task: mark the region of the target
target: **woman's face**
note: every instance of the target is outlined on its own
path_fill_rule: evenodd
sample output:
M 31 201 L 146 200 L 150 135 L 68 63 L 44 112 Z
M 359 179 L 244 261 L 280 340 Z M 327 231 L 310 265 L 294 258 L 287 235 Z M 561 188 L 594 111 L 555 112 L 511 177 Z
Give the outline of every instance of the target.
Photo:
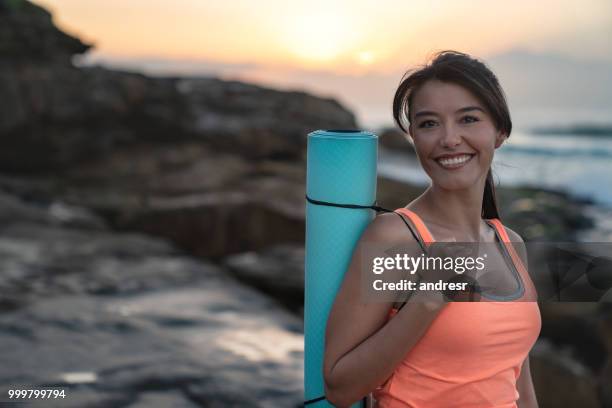
M 409 129 L 420 163 L 433 182 L 440 187 L 452 190 L 469 188 L 484 182 L 492 161 L 494 150 L 502 144 L 507 135 L 497 130 L 491 117 L 479 100 L 468 90 L 457 84 L 435 80 L 428 80 L 413 96 Z

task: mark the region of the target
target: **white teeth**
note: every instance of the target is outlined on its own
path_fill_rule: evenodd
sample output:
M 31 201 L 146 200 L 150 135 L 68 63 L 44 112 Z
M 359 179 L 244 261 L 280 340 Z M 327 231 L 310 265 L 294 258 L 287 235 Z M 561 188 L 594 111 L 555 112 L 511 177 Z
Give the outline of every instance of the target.
M 443 159 L 439 159 L 438 162 L 443 166 L 448 167 L 452 167 L 460 165 L 468 161 L 471 157 L 471 155 L 464 155 L 460 156 L 448 159 L 447 158 Z

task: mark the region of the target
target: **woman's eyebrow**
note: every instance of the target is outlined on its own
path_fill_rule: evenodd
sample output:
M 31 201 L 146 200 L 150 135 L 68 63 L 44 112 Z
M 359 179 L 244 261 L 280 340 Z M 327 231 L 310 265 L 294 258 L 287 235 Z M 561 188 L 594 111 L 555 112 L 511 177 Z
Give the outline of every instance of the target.
M 484 113 L 483 109 L 477 106 L 468 106 L 459 109 L 454 113 L 461 113 L 474 110 L 478 110 Z M 433 115 L 437 115 L 437 113 L 433 111 L 420 111 L 415 114 L 415 118 L 421 116 Z

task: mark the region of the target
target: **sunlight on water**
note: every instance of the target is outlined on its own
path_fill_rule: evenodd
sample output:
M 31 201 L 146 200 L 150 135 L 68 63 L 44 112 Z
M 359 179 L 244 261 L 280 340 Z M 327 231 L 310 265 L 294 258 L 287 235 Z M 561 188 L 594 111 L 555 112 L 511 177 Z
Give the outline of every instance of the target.
M 95 372 L 67 372 L 60 375 L 61 379 L 67 383 L 72 384 L 76 384 L 91 383 L 96 382 L 98 378 Z
M 290 360 L 290 354 L 296 352 L 303 352 L 304 346 L 304 336 L 278 329 L 267 327 L 262 329 L 234 330 L 226 332 L 215 340 L 219 348 L 224 349 L 254 362 L 267 361 L 271 361 L 282 363 Z

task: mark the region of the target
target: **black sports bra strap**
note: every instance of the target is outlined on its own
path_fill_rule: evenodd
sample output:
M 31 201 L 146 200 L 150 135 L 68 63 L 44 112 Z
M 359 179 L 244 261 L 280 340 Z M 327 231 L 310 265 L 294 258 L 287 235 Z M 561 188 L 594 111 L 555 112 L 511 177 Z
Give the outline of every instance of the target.
M 399 212 L 395 212 L 402 220 L 418 243 L 422 250 L 426 253 L 427 251 L 426 246 L 420 235 L 416 232 L 414 231 L 412 227 Z

